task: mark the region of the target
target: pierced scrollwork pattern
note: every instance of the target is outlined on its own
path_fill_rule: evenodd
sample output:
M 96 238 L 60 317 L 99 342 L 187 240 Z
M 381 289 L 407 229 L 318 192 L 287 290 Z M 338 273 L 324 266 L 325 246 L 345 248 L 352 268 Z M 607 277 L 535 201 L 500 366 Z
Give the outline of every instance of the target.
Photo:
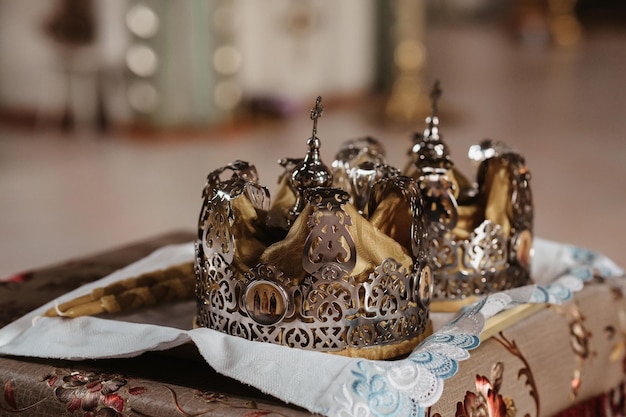
M 346 280 L 332 281 L 317 280 L 308 288 L 291 287 L 288 293 L 287 303 L 293 303 L 298 314 L 282 316 L 276 323 L 265 323 L 258 321 L 242 304 L 236 310 L 221 309 L 211 300 L 238 299 L 237 293 L 246 294 L 246 290 L 238 288 L 236 280 L 225 269 L 224 276 L 229 277 L 216 285 L 209 284 L 217 293 L 210 293 L 212 298 L 200 306 L 198 317 L 199 323 L 223 332 L 253 340 L 275 343 L 297 348 L 332 351 L 342 350 L 351 347 L 359 348 L 392 343 L 421 334 L 428 319 L 428 311 L 409 300 L 418 297 L 408 294 L 413 285 L 408 282 L 415 277 L 406 273 L 394 260 L 387 260 L 367 282 L 354 286 Z M 263 285 L 262 281 L 253 279 L 249 282 Z M 390 285 L 391 289 L 387 295 L 384 289 Z M 363 300 L 359 301 L 359 294 L 365 294 Z M 245 297 L 241 296 L 241 303 L 245 302 Z
M 293 347 L 305 349 L 312 344 L 313 337 L 309 330 L 304 328 L 297 328 L 291 328 L 284 332 L 285 336 L 285 344 L 290 347 Z
M 340 190 L 320 188 L 309 191 L 307 197 L 314 208 L 308 222 L 309 234 L 306 239 L 302 263 L 307 275 L 299 284 L 275 266 L 259 264 L 241 276 L 234 273 L 233 266 L 220 250 L 226 246 L 218 244 L 227 236 L 232 237 L 232 222 L 227 221 L 231 199 L 220 197 L 218 192 L 209 203 L 208 214 L 200 226 L 205 231 L 196 246 L 196 264 L 199 325 L 251 340 L 260 341 L 311 350 L 334 351 L 391 344 L 414 338 L 422 334 L 428 322 L 428 300 L 422 300 L 423 295 L 430 298 L 431 276 L 422 272 L 428 267 L 426 258 L 421 259 L 409 270 L 394 259 L 386 259 L 365 278 L 357 279 L 350 274 L 356 262 L 355 244 L 347 228 L 353 220 L 341 207 L 348 201 L 348 195 Z M 415 211 L 419 209 L 419 191 L 412 194 Z M 418 221 L 425 222 L 422 211 L 418 211 Z
M 344 191 L 336 189 L 319 188 L 311 190 L 307 195 L 308 200 L 316 206 L 308 221 L 310 232 L 305 242 L 302 261 L 303 268 L 308 273 L 318 278 L 331 279 L 340 278 L 353 269 L 356 263 L 356 251 L 353 239 L 346 227 L 352 224 L 351 218 L 340 207 L 349 200 L 349 195 Z
M 464 246 L 463 267 L 470 267 L 481 274 L 493 272 L 499 272 L 505 269 L 507 265 L 507 241 L 499 225 L 489 221 L 483 221 L 475 230 Z
M 357 245 L 351 233 L 354 221 L 345 209 L 346 204 L 352 204 L 350 194 L 344 190 L 323 186 L 306 188 L 302 196 L 311 209 L 306 220 L 307 235 L 302 237 L 303 250 L 300 262 L 305 276 L 291 277 L 275 265 L 261 263 L 242 271 L 240 263 L 233 263 L 239 236 L 234 235 L 239 219 L 235 218 L 237 198 L 245 198 L 260 213 L 269 209 L 269 195 L 266 189 L 255 182 L 256 173 L 249 164 L 236 162 L 209 175 L 203 196 L 196 247 L 196 264 L 197 324 L 246 339 L 311 350 L 334 351 L 382 346 L 415 339 L 423 334 L 429 321 L 428 308 L 432 291 L 432 281 L 428 264 L 427 222 L 417 182 L 394 172 L 367 185 L 370 202 L 368 208 L 375 208 L 390 191 L 405 200 L 411 229 L 401 230 L 402 244 L 412 254 L 413 264 L 410 268 L 391 258 L 386 259 L 366 274 L 351 275 L 357 263 Z M 227 171 L 232 171 L 232 178 L 224 180 L 220 177 Z
M 231 263 L 234 255 L 234 238 L 231 233 L 231 227 L 233 220 L 233 215 L 231 207 L 224 199 L 217 197 L 209 202 L 209 208 L 206 212 L 206 216 L 200 219 L 200 241 L 203 247 L 203 251 L 208 255 L 214 253 L 221 253 L 226 258 L 227 262 Z
M 306 296 L 305 303 L 302 307 L 302 318 L 306 321 L 310 319 L 318 322 L 331 324 L 344 321 L 348 315 L 354 314 L 354 311 L 358 308 L 353 297 L 352 287 L 342 280 L 336 281 L 321 281 L 317 282 L 307 291 Z
M 247 196 L 255 208 L 261 210 L 267 211 L 270 207 L 270 197 L 269 192 L 267 188 L 254 183 L 247 183 L 245 187 L 245 192 Z
M 486 220 L 470 235 L 468 239 L 460 240 L 453 239 L 450 234 L 435 225 L 431 229 L 432 233 L 431 248 L 433 255 L 433 265 L 437 272 L 433 298 L 438 299 L 453 299 L 464 298 L 471 295 L 487 294 L 524 285 L 529 281 L 529 271 L 524 268 L 512 266 L 509 257 L 509 241 L 498 224 Z
M 505 169 L 510 182 L 510 198 L 507 208 L 507 218 L 510 223 L 510 230 L 506 232 L 501 225 L 489 220 L 485 220 L 472 230 L 468 237 L 461 238 L 454 234 L 453 228 L 456 221 L 448 222 L 450 218 L 447 213 L 456 213 L 456 205 L 445 211 L 441 205 L 441 198 L 430 201 L 434 197 L 442 195 L 442 190 L 450 190 L 445 179 L 439 178 L 434 181 L 421 183 L 422 191 L 426 193 L 425 202 L 430 221 L 429 235 L 430 249 L 435 277 L 434 299 L 441 300 L 460 299 L 476 295 L 487 294 L 525 285 L 530 282 L 530 266 L 532 253 L 533 208 L 530 186 L 530 173 L 522 156 L 500 142 L 486 140 L 470 149 L 470 157 L 480 163 L 477 175 L 477 188 L 467 195 L 475 195 L 486 186 L 491 164 L 496 163 Z
M 409 288 L 406 283 L 407 271 L 398 263 L 391 259 L 386 259 L 375 271 L 376 278 L 369 282 L 364 284 L 365 292 L 365 298 L 364 309 L 366 313 L 381 314 L 385 316 L 392 315 L 398 313 L 401 308 L 408 308 L 403 301 L 411 299 L 413 295 L 408 292 Z
M 211 172 L 207 177 L 207 182 L 203 191 L 203 197 L 206 199 L 210 199 L 214 194 L 219 184 L 228 180 L 228 178 L 222 178 L 222 176 L 226 171 L 231 173 L 230 179 L 240 178 L 248 182 L 256 183 L 258 180 L 258 174 L 255 166 L 245 161 L 237 160 Z
M 458 205 L 453 193 L 454 188 L 452 183 L 446 175 L 442 174 L 431 173 L 424 175 L 420 178 L 420 185 L 424 202 L 426 215 L 431 222 L 438 222 L 450 229 L 454 228 L 458 221 Z

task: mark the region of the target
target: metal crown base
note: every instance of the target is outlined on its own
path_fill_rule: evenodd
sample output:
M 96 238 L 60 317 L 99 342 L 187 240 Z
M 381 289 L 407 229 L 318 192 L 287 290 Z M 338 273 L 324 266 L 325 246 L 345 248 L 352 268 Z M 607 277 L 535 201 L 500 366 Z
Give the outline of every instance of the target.
M 249 340 L 272 343 L 289 347 L 381 359 L 410 352 L 423 338 L 429 326 L 428 306 L 422 304 L 422 292 L 430 292 L 430 269 L 426 266 L 418 273 L 408 272 L 395 260 L 387 259 L 363 282 L 355 282 L 352 276 L 330 279 L 308 276 L 302 285 L 289 286 L 281 273 L 271 266 L 259 265 L 243 280 L 235 275 L 219 253 L 206 257 L 200 244 L 196 244 L 196 264 L 198 311 L 197 326 L 206 327 Z M 430 294 L 423 299 L 429 302 Z
M 431 234 L 430 248 L 433 258 L 433 267 L 436 271 L 433 292 L 433 302 L 455 301 L 477 296 L 481 296 L 526 285 L 531 282 L 530 271 L 530 259 L 532 255 L 532 236 L 529 230 L 522 230 L 510 238 L 506 238 L 499 225 L 486 220 L 466 239 L 456 239 L 450 234 L 435 230 Z

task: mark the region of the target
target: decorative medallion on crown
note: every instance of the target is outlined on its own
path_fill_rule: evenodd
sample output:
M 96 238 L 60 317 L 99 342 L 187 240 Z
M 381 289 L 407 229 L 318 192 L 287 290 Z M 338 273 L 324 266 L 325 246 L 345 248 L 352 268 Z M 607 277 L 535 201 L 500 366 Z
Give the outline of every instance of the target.
M 432 104 L 432 115 L 426 118 L 426 127 L 423 134 L 415 133 L 413 140 L 414 144 L 409 152 L 410 161 L 404 173 L 419 182 L 429 222 L 430 244 L 434 280 L 433 309 L 440 310 L 455 309 L 479 296 L 525 285 L 530 282 L 530 267 L 532 255 L 533 223 L 533 210 L 529 171 L 522 155 L 503 143 L 487 139 L 469 148 L 469 158 L 478 165 L 475 181 L 470 180 L 457 170 L 450 157 L 448 148 L 439 132 L 438 103 L 441 92 L 437 81 L 431 94 Z
M 323 110 L 319 96 L 311 113 L 313 133 L 307 142 L 307 152 L 302 159 L 285 158 L 278 162 L 284 167 L 275 196 L 271 201 L 268 189 L 260 184 L 256 169 L 248 162 L 236 161 L 210 173 L 204 190 L 196 246 L 196 293 L 198 302 L 196 324 L 250 340 L 272 343 L 292 347 L 376 359 L 385 359 L 408 353 L 430 332 L 429 307 L 433 286 L 428 257 L 428 223 L 424 210 L 418 183 L 386 164 L 383 146 L 372 138 L 361 138 L 348 141 L 343 144 L 330 168 L 321 161 L 317 124 Z

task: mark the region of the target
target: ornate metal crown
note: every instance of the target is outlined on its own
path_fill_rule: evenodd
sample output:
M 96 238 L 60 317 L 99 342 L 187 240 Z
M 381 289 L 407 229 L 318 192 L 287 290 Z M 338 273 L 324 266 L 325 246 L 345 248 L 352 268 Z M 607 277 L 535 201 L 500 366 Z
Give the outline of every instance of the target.
M 469 158 L 478 164 L 476 180 L 471 182 L 455 168 L 446 145 L 439 133 L 439 121 L 437 113 L 437 101 L 441 92 L 437 82 L 431 95 L 433 106 L 432 115 L 426 118 L 426 128 L 423 134 L 415 133 L 413 146 L 409 152 L 410 161 L 404 173 L 419 182 L 429 222 L 430 248 L 433 264 L 434 286 L 433 301 L 460 300 L 525 285 L 530 281 L 530 265 L 532 254 L 533 210 L 529 171 L 522 156 L 503 143 L 490 140 L 486 140 L 469 148 Z M 444 307 L 441 303 L 437 303 L 437 309 Z
M 314 133 L 307 143 L 308 149 L 304 159 L 284 159 L 278 162 L 286 169 L 279 180 L 278 192 L 271 203 L 268 189 L 259 184 L 256 168 L 245 162 L 237 161 L 209 173 L 204 191 L 196 245 L 196 266 L 197 324 L 250 340 L 273 343 L 292 347 L 380 359 L 394 357 L 411 351 L 429 330 L 429 307 L 433 286 L 428 259 L 427 223 L 417 182 L 385 164 L 383 146 L 370 137 L 345 142 L 330 169 L 320 161 L 317 122 L 322 113 L 320 97 L 311 113 Z

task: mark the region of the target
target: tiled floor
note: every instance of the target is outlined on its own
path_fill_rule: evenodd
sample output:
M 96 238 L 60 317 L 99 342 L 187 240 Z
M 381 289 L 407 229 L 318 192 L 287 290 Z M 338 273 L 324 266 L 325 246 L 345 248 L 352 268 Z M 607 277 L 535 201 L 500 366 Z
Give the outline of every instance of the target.
M 533 175 L 532 185 L 536 207 L 536 235 L 595 249 L 626 265 L 623 241 L 626 230 L 626 32 L 593 32 L 579 46 L 568 49 L 525 49 L 515 45 L 498 30 L 474 29 L 439 29 L 428 33 L 428 80 L 438 78 L 443 82 L 442 131 L 459 166 L 465 170 L 470 169 L 464 158 L 469 145 L 487 137 L 507 142 L 524 153 Z M 0 276 L 84 255 L 175 229 L 194 229 L 200 205 L 200 194 L 207 172 L 224 163 L 238 158 L 255 162 L 263 180 L 272 190 L 280 169 L 274 162 L 281 156 L 302 156 L 311 126 L 306 109 L 298 119 L 249 128 L 235 133 L 201 133 L 169 140 L 133 140 L 118 134 L 99 137 L 0 128 Z M 327 106 L 319 127 L 323 158 L 329 163 L 341 140 L 368 134 L 384 140 L 392 163 L 403 167 L 411 131 L 409 127 L 389 129 L 370 120 L 369 109 Z M 421 122 L 414 127 L 422 130 Z

